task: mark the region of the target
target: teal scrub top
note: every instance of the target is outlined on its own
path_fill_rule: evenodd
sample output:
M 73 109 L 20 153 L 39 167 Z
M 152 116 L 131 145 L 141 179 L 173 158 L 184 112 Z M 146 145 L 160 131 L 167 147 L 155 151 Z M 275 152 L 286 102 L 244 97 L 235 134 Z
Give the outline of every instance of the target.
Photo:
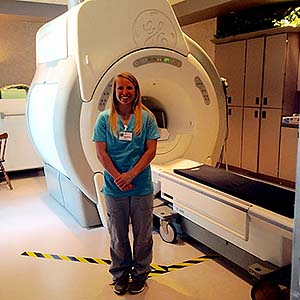
M 158 139 L 160 135 L 157 124 L 154 119 L 154 117 L 144 110 L 142 112 L 142 129 L 140 135 L 135 135 L 134 132 L 135 116 L 132 114 L 126 129 L 124 126 L 118 114 L 117 138 L 112 132 L 109 125 L 109 118 L 110 110 L 105 110 L 99 114 L 94 127 L 93 141 L 106 142 L 107 151 L 114 165 L 120 173 L 128 172 L 139 160 L 146 150 L 146 141 Z M 150 164 L 145 169 L 134 178 L 132 182 L 134 188 L 128 191 L 122 192 L 116 185 L 112 176 L 104 169 L 104 183 L 102 189 L 102 191 L 105 195 L 113 197 L 124 197 L 136 195 L 147 195 L 153 192 Z

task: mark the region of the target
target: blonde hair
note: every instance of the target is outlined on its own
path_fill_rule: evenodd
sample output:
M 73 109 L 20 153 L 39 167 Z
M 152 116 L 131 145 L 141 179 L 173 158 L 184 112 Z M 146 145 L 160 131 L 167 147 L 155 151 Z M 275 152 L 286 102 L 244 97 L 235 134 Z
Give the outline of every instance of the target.
M 118 101 L 116 95 L 116 80 L 119 78 L 124 78 L 130 81 L 134 85 L 135 91 L 135 97 L 132 103 L 132 109 L 135 117 L 134 134 L 139 135 L 142 129 L 142 111 L 143 109 L 147 111 L 148 115 L 153 115 L 151 111 L 144 105 L 142 103 L 139 84 L 137 80 L 131 73 L 127 72 L 124 72 L 117 74 L 113 80 L 112 89 L 112 95 L 111 108 L 109 118 L 109 123 L 112 133 L 117 137 L 118 121 L 117 115 L 118 111 Z

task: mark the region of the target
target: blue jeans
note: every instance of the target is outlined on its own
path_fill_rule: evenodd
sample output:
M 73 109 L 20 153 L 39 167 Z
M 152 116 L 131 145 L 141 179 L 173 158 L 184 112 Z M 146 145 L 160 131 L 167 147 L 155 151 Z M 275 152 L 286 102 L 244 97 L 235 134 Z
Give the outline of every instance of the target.
M 127 276 L 131 275 L 133 280 L 146 280 L 151 269 L 150 266 L 152 259 L 152 252 L 153 242 L 152 237 L 153 219 L 152 215 L 153 205 L 153 194 L 143 196 L 134 196 L 118 198 L 107 196 L 105 196 L 105 200 L 107 209 L 108 221 L 108 229 L 110 236 L 110 253 L 112 262 L 109 269 L 114 281 Z M 130 221 L 132 225 L 133 239 L 133 254 L 132 252 L 129 237 L 129 227 Z

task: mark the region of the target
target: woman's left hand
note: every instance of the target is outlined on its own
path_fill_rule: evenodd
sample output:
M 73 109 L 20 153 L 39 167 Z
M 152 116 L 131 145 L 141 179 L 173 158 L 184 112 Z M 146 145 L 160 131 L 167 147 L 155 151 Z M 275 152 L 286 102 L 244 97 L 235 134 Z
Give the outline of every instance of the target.
M 122 191 L 127 189 L 125 188 L 131 185 L 133 189 L 133 185 L 131 183 L 131 182 L 133 178 L 130 174 L 129 172 L 126 172 L 121 174 L 117 177 L 116 177 L 114 181 L 117 186 L 118 186 Z

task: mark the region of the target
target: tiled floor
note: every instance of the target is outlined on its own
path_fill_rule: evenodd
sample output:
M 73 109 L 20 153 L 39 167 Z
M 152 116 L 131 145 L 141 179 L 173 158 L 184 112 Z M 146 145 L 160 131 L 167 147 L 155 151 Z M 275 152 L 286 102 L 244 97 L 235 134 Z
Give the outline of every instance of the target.
M 105 259 L 109 259 L 108 242 L 108 235 L 106 229 L 102 227 L 90 229 L 84 229 L 57 203 L 48 197 L 44 176 L 34 176 L 12 179 L 13 191 L 8 190 L 4 182 L 0 182 L 0 247 L 1 251 L 0 260 L 0 300 L 74 300 L 139 299 L 206 300 L 250 300 L 251 285 L 238 276 L 231 270 L 224 267 L 215 260 L 210 260 L 164 274 L 152 277 L 147 282 L 147 287 L 143 294 L 118 296 L 114 294 L 110 285 L 111 280 L 107 264 L 97 264 L 31 257 L 20 255 L 25 251 L 34 251 L 45 254 L 54 254 Z M 202 248 L 181 240 L 176 244 L 168 244 L 162 241 L 159 235 L 154 232 L 154 252 L 153 263 L 166 266 L 204 255 L 199 249 Z

